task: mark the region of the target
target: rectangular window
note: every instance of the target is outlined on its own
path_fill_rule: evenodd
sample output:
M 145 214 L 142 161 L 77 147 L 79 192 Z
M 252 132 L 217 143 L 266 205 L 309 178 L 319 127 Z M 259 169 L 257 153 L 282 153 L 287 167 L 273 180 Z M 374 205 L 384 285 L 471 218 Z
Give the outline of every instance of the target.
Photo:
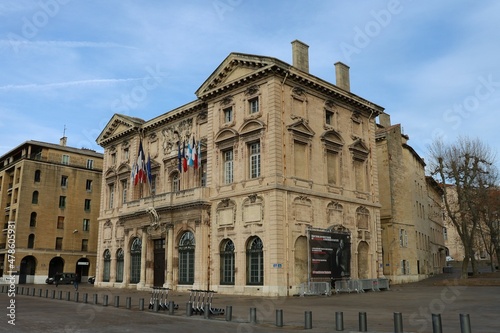
M 224 171 L 224 184 L 231 184 L 233 181 L 233 150 L 229 150 L 224 152 L 223 151 Z
M 57 229 L 64 229 L 64 216 L 58 216 L 57 225 Z
M 261 143 L 258 142 L 250 144 L 249 148 L 250 154 L 250 178 L 256 178 L 260 177 L 261 170 L 260 169 L 260 144 Z
M 84 210 L 86 211 L 90 211 L 91 207 L 91 200 L 89 199 L 85 199 L 84 206 Z
M 355 159 L 353 162 L 354 171 L 355 177 L 356 190 L 360 192 L 366 192 L 366 171 L 365 162 L 360 160 Z
M 399 232 L 400 247 L 407 247 L 408 245 L 408 240 L 407 231 L 404 229 L 400 229 Z
M 249 99 L 249 110 L 250 114 L 258 113 L 259 111 L 259 100 L 257 96 L 256 98 Z
M 92 180 L 86 180 L 86 188 L 87 192 L 91 192 L 92 190 Z
M 89 231 L 90 229 L 90 219 L 83 219 L 83 223 L 82 228 L 83 231 Z
M 114 165 L 116 164 L 116 153 L 111 153 L 111 164 Z
M 61 163 L 65 165 L 69 165 L 70 160 L 70 156 L 68 155 L 62 155 L 62 161 Z
M 63 175 L 62 177 L 61 175 L 61 187 L 66 188 L 68 184 L 68 177 Z
M 122 203 L 126 203 L 127 201 L 127 196 L 128 184 L 127 180 L 123 180 L 121 181 L 122 191 Z
M 81 247 L 81 251 L 85 251 L 84 252 L 88 251 L 88 239 L 82 239 Z
M 129 148 L 124 148 L 123 153 L 124 156 L 123 157 L 124 160 L 127 161 L 129 160 Z
M 155 194 L 156 190 L 156 175 L 152 175 L 151 177 L 151 181 L 150 185 L 151 193 L 154 194 Z
M 224 123 L 229 123 L 233 121 L 233 111 L 232 107 L 228 107 L 223 110 L 224 116 Z
M 330 111 L 325 110 L 325 123 L 328 125 L 333 125 L 333 119 L 334 113 Z
M 113 206 L 114 202 L 114 194 L 115 188 L 114 184 L 110 184 L 109 186 L 108 184 L 109 192 L 109 203 L 108 208 L 111 209 L 115 206 Z
M 294 141 L 294 166 L 295 176 L 302 179 L 308 179 L 308 174 L 307 170 L 308 170 L 307 146 L 304 142 Z
M 59 199 L 59 208 L 64 209 L 66 206 L 66 197 L 64 196 L 60 196 Z
M 337 182 L 339 167 L 339 157 L 338 153 L 331 151 L 327 151 L 327 170 L 328 184 L 335 185 L 337 185 L 338 181 Z
M 62 250 L 63 237 L 62 239 L 62 237 L 58 237 L 56 238 L 55 249 L 58 250 Z
M 92 159 L 88 159 L 87 162 L 86 166 L 88 170 L 89 169 L 93 169 L 93 163 L 94 165 L 93 161 L 94 162 Z

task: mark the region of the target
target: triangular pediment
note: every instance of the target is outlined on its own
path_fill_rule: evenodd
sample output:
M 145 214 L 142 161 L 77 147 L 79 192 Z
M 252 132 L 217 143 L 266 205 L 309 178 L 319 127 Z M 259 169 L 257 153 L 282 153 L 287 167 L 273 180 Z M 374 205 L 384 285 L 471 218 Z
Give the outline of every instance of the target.
M 355 159 L 364 160 L 368 157 L 369 153 L 369 150 L 365 143 L 360 139 L 356 139 L 350 146 L 349 148 Z
M 101 146 L 103 146 L 113 139 L 128 134 L 132 131 L 134 131 L 141 127 L 145 122 L 145 121 L 139 118 L 131 117 L 125 115 L 119 114 L 114 114 L 113 116 L 104 128 L 96 140 L 97 143 Z
M 263 70 L 263 68 L 280 63 L 285 69 L 286 67 L 282 61 L 269 57 L 238 53 L 231 53 L 216 69 L 207 79 L 195 93 L 199 97 L 200 97 L 212 91 L 219 89 L 243 79 Z
M 315 133 L 309 125 L 302 119 L 300 119 L 286 128 L 290 131 L 292 131 L 296 134 L 304 135 L 305 136 L 311 137 L 315 135 Z

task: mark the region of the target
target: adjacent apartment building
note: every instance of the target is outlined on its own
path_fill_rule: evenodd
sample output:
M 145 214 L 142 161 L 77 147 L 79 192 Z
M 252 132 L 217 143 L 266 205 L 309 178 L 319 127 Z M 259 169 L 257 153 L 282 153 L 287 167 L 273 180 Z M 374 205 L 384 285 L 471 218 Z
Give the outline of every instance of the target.
M 96 285 L 135 288 L 162 286 L 179 290 L 210 289 L 223 293 L 257 295 L 290 295 L 296 293 L 299 284 L 310 281 L 329 281 L 340 278 L 377 278 L 383 276 L 378 171 L 375 136 L 377 116 L 383 112 L 383 108 L 350 92 L 349 68 L 341 63 L 335 63 L 336 85 L 309 73 L 308 45 L 296 40 L 292 44 L 293 65 L 275 58 L 250 54 L 232 53 L 217 67 L 196 92 L 196 100 L 149 120 L 115 114 L 95 141 L 104 148 L 103 175 L 98 247 Z M 324 242 L 312 249 L 311 240 Z
M 433 274 L 441 273 L 445 264 L 446 250 L 444 236 L 444 219 L 442 201 L 443 193 L 442 189 L 433 178 L 425 175 L 425 162 L 408 143 L 409 137 L 402 133 L 401 124 L 391 125 L 389 115 L 384 113 L 379 116 L 379 123 L 376 133 L 378 172 L 381 209 L 381 217 L 383 260 L 383 271 L 385 276 L 390 279 L 392 283 L 402 283 L 416 281 L 426 278 Z
M 102 173 L 102 154 L 91 150 L 74 148 L 66 146 L 66 138 L 62 137 L 60 144 L 54 144 L 35 141 L 26 141 L 0 157 L 0 205 L 3 216 L 3 230 L 0 236 L 0 277 L 15 275 L 19 283 L 45 283 L 46 278 L 60 272 L 77 272 L 83 280 L 88 276 L 95 274 L 99 208 Z M 15 255 L 8 257 L 10 245 L 14 241 L 6 235 L 15 231 Z

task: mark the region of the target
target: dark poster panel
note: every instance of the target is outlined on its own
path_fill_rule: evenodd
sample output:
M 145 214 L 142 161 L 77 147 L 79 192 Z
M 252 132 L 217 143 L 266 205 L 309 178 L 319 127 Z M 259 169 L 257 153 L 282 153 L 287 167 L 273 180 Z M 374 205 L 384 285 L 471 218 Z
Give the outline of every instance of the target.
M 346 234 L 325 231 L 311 230 L 309 232 L 310 238 L 309 242 L 310 246 L 311 260 L 311 278 L 333 279 L 350 278 L 350 262 L 351 256 L 350 235 Z

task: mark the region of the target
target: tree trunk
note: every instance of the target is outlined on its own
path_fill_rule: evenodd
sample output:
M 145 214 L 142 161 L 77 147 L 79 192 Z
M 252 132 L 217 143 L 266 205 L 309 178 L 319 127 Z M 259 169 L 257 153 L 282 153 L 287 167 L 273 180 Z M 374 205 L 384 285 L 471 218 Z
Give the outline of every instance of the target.
M 464 257 L 462 264 L 461 275 L 461 279 L 467 279 L 468 277 L 468 270 L 469 260 L 469 256 L 466 254 Z

